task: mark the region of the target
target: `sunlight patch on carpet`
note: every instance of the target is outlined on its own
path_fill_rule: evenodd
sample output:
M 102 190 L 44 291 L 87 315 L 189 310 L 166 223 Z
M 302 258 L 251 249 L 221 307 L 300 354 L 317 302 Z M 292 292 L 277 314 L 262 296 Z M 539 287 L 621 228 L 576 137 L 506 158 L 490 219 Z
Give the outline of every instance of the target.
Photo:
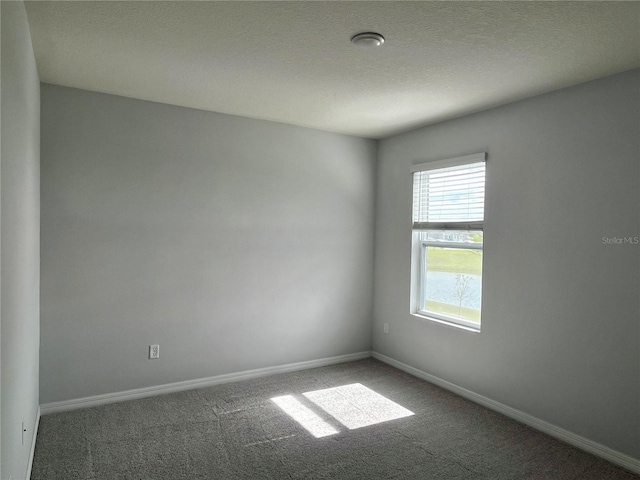
M 302 394 L 332 416 L 349 429 L 356 429 L 384 422 L 414 415 L 414 413 L 359 383 L 309 392 Z
M 304 405 L 292 395 L 270 398 L 277 405 L 286 413 L 300 424 L 313 435 L 317 438 L 329 436 L 338 433 L 336 429 L 326 422 L 310 409 Z
M 398 404 L 359 383 L 302 393 L 306 400 L 313 403 L 312 407 L 317 407 L 330 415 L 347 428 L 351 430 L 415 415 L 414 413 Z M 340 432 L 316 413 L 302 403 L 292 395 L 270 398 L 275 404 L 317 438 L 330 436 Z

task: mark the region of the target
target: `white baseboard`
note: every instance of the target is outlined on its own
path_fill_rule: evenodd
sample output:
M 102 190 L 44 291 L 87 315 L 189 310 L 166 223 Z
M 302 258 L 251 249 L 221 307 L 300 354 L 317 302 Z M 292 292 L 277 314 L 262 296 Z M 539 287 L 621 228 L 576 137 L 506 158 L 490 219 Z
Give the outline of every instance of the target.
M 458 395 L 536 429 L 551 436 L 599 457 L 635 473 L 640 474 L 640 460 L 627 455 L 566 430 L 528 414 L 483 396 L 435 376 L 391 358 L 376 352 L 372 352 L 371 356 L 383 362 L 452 392 Z
M 29 459 L 27 468 L 26 479 L 31 479 L 31 474 L 33 463 L 35 451 L 37 434 L 38 430 L 41 413 L 40 407 L 38 407 L 36 414 L 32 436 L 30 451 Z
M 363 359 L 371 356 L 370 350 L 356 353 L 308 361 L 263 368 L 228 374 L 161 385 L 74 399 L 44 404 L 39 407 L 42 415 L 113 403 L 204 387 L 261 377 L 275 374 L 320 367 Z

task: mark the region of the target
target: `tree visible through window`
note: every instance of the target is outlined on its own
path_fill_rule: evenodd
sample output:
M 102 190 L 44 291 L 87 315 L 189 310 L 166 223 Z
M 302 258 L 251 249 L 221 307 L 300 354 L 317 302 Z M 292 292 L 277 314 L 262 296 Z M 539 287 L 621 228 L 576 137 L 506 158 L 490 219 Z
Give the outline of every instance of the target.
M 484 204 L 485 186 L 485 153 L 445 161 L 418 165 L 414 166 L 413 181 L 413 230 L 412 313 L 438 321 L 459 325 L 479 331 L 481 320 Z

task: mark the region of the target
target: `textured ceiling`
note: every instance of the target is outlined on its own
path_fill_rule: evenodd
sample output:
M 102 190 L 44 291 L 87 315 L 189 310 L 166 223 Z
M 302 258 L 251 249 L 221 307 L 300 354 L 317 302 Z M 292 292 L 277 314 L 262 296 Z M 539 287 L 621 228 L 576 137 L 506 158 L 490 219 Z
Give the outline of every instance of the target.
M 26 5 L 40 78 L 44 82 L 148 100 L 275 121 L 374 138 L 379 138 L 417 127 L 640 66 L 640 2 L 395 2 L 312 2 L 226 2 L 28 1 Z M 382 33 L 388 41 L 379 49 L 355 48 L 349 40 L 354 33 L 373 30 Z

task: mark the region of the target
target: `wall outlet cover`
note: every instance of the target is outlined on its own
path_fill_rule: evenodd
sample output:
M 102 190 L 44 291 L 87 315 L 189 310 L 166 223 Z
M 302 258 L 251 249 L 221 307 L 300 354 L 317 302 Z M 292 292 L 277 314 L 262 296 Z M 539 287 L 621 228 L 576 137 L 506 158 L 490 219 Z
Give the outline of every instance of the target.
M 159 345 L 150 345 L 149 348 L 149 359 L 158 359 L 159 357 Z

